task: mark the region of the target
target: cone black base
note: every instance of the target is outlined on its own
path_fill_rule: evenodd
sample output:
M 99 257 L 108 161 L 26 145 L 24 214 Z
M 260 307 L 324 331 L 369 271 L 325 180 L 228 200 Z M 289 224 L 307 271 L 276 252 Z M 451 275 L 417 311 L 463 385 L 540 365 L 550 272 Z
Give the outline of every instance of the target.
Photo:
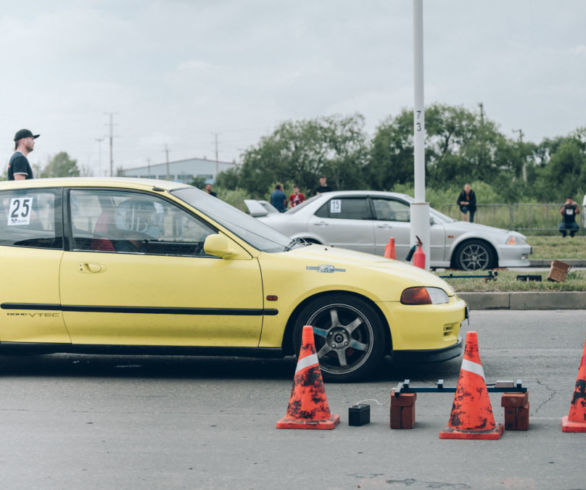
M 497 440 L 501 438 L 504 428 L 502 424 L 496 424 L 496 426 L 493 430 L 483 431 L 467 431 L 454 429 L 448 426 L 445 427 L 439 435 L 440 439 L 465 439 L 488 440 Z
M 332 414 L 328 419 L 320 420 L 307 420 L 284 417 L 277 422 L 276 427 L 278 429 L 313 429 L 330 430 L 335 428 L 340 423 L 340 418 L 338 414 Z
M 562 432 L 578 433 L 582 433 L 586 432 L 586 422 L 573 422 L 568 420 L 568 416 L 564 416 L 562 419 Z

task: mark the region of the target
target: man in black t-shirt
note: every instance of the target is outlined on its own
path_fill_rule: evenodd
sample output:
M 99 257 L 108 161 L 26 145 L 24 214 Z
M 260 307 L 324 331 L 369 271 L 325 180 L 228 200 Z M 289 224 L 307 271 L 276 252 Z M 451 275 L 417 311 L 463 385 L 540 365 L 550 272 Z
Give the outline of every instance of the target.
M 17 131 L 14 137 L 15 147 L 15 152 L 10 159 L 8 167 L 8 180 L 16 180 L 33 179 L 33 174 L 32 169 L 27 158 L 28 154 L 34 150 L 35 141 L 40 135 L 34 135 L 29 129 L 22 129 Z
M 562 222 L 559 226 L 559 230 L 563 237 L 565 237 L 567 232 L 569 232 L 571 237 L 574 237 L 575 233 L 578 233 L 579 227 L 575 220 L 576 216 L 580 211 L 578 206 L 576 202 L 569 196 L 563 206 L 559 209 L 562 216 Z
M 320 182 L 320 186 L 315 189 L 315 195 L 332 191 L 331 187 L 327 185 L 327 180 L 325 176 L 321 176 L 319 180 Z

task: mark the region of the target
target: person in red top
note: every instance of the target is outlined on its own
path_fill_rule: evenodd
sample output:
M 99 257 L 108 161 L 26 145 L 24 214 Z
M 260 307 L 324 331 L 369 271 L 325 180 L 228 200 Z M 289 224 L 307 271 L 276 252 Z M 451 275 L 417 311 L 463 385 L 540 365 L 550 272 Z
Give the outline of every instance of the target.
M 303 202 L 306 199 L 304 194 L 299 191 L 299 186 L 295 185 L 294 185 L 293 189 L 293 193 L 289 196 L 289 207 L 292 208 Z

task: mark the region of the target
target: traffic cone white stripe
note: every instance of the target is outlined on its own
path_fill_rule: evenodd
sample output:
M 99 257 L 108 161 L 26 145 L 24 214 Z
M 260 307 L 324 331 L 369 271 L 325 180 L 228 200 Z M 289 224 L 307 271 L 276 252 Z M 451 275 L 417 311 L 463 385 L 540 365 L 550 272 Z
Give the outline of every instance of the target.
M 302 370 L 308 367 L 315 365 L 319 365 L 317 354 L 312 354 L 303 358 L 298 361 L 295 373 L 297 373 Z
M 483 369 L 482 365 L 465 359 L 462 362 L 462 364 L 461 369 L 470 372 L 474 373 L 480 376 L 485 380 L 484 370 Z

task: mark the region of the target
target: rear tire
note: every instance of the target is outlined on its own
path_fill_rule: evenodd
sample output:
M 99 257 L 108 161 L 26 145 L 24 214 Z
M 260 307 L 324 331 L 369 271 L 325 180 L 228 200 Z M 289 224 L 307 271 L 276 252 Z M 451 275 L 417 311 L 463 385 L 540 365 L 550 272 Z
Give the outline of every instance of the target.
M 367 377 L 379 366 L 384 354 L 385 339 L 383 332 L 383 323 L 377 311 L 369 304 L 360 298 L 347 294 L 340 293 L 319 297 L 307 304 L 298 315 L 293 332 L 293 345 L 297 354 L 299 350 L 303 325 L 313 325 L 314 335 L 319 362 L 324 378 L 329 381 L 344 382 L 353 381 Z

